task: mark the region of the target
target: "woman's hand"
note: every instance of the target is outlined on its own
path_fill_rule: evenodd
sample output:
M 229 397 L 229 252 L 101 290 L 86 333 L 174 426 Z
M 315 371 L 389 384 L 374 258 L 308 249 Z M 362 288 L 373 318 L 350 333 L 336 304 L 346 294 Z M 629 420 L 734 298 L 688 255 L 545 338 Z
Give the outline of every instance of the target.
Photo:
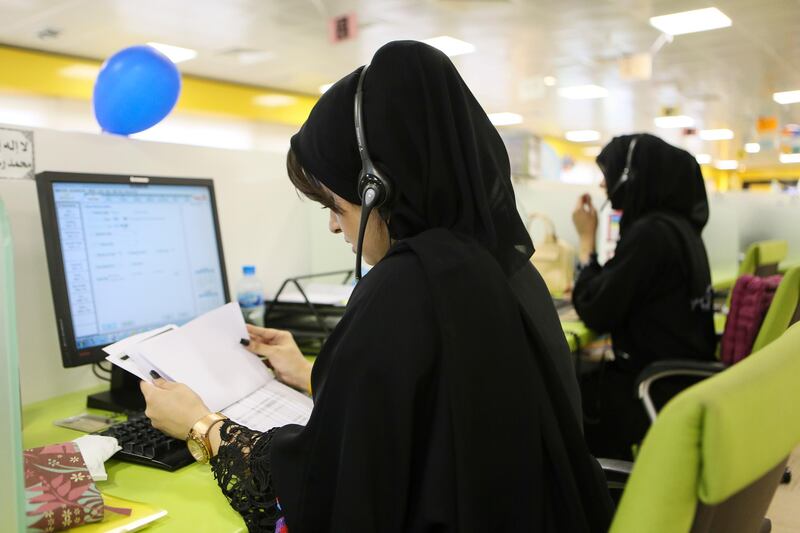
M 194 424 L 199 420 L 211 412 L 196 393 L 184 384 L 172 382 L 159 378 L 151 384 L 143 380 L 139 383 L 146 402 L 145 414 L 151 421 L 153 427 L 177 439 L 185 440 Z
M 250 336 L 250 344 L 246 347 L 252 352 L 266 358 L 270 366 L 279 380 L 288 385 L 306 392 L 312 392 L 310 383 L 312 364 L 304 358 L 291 333 L 287 331 L 268 328 L 264 328 L 248 325 L 248 332 Z
M 598 218 L 597 213 L 593 205 L 589 194 L 583 194 L 579 198 L 572 216 L 574 224 L 579 236 L 580 245 L 579 250 L 579 259 L 581 263 L 585 263 L 589 261 L 590 255 L 595 252 L 595 247 L 596 235 L 598 224 Z

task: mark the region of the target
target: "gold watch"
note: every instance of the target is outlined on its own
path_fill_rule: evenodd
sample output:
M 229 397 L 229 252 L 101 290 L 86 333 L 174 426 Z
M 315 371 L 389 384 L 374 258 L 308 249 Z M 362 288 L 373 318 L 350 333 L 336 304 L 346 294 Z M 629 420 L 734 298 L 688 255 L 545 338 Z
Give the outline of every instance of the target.
M 187 437 L 187 445 L 190 452 L 196 461 L 204 464 L 210 461 L 212 454 L 212 448 L 209 439 L 208 434 L 211 428 L 216 424 L 228 418 L 220 413 L 210 413 L 196 422 L 191 429 Z

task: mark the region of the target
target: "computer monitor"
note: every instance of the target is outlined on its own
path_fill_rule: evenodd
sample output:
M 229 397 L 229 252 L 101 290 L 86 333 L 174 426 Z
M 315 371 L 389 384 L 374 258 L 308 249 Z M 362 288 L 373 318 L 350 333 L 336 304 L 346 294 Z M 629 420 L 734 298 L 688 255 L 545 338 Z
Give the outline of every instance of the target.
M 37 175 L 37 187 L 63 367 L 70 367 L 100 362 L 106 357 L 103 347 L 134 334 L 171 323 L 180 325 L 229 301 L 229 295 L 212 180 L 198 179 L 43 172 Z M 87 406 L 117 411 L 134 411 L 144 407 L 137 378 L 113 366 L 110 391 L 90 396 Z

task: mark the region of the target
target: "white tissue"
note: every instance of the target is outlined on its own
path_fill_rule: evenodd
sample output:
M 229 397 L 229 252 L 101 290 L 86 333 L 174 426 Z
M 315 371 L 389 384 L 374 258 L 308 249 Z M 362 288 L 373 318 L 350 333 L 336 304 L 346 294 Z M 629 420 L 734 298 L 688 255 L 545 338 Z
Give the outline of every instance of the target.
M 91 474 L 94 481 L 102 481 L 107 480 L 107 475 L 104 465 L 105 461 L 121 449 L 116 438 L 97 435 L 85 435 L 73 440 L 78 446 L 84 459 L 84 461 Z

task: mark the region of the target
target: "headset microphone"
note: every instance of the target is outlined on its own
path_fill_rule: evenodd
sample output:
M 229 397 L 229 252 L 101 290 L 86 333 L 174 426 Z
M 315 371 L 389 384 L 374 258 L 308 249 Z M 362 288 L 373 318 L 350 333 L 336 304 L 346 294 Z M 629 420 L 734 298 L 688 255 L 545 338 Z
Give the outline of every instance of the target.
M 373 209 L 377 209 L 385 205 L 390 201 L 392 194 L 392 183 L 376 167 L 370 157 L 367 149 L 365 135 L 362 103 L 363 97 L 363 83 L 368 66 L 364 66 L 359 77 L 355 98 L 354 112 L 356 135 L 362 166 L 358 181 L 358 190 L 361 201 L 361 213 L 356 252 L 356 281 L 361 279 L 362 248 L 369 216 Z
M 599 211 L 603 211 L 606 206 L 611 200 L 614 195 L 618 192 L 622 185 L 630 180 L 632 160 L 635 147 L 639 137 L 635 136 L 631 141 L 628 148 L 626 159 L 626 164 L 619 180 L 609 192 L 608 190 L 607 198 L 603 203 Z

